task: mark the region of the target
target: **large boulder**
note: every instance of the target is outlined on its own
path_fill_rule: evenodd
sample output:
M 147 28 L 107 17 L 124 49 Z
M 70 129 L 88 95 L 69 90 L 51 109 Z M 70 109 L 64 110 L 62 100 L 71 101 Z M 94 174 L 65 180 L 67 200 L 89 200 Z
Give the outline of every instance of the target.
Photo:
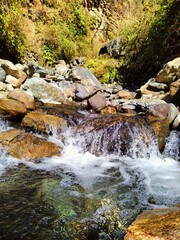
M 85 122 L 80 123 L 77 129 L 77 134 L 84 138 L 84 148 L 98 155 L 103 153 L 104 154 L 108 153 L 123 154 L 131 153 L 131 144 L 136 144 L 140 154 L 142 148 L 143 153 L 144 144 L 149 144 L 156 139 L 151 136 L 155 135 L 158 140 L 160 150 L 162 150 L 165 143 L 165 139 L 169 133 L 169 122 L 166 120 L 160 120 L 156 118 L 151 119 L 146 116 L 127 116 L 123 114 L 105 114 L 85 121 Z
M 0 58 L 0 62 L 1 66 L 5 71 L 7 75 L 10 75 L 18 79 L 19 81 L 19 82 L 23 83 L 27 77 L 27 76 L 25 72 L 21 70 L 11 62 L 7 60 L 1 59 Z
M 26 114 L 26 110 L 27 110 L 25 105 L 22 103 L 12 99 L 1 98 L 3 99 L 0 99 L 0 114 L 3 118 L 10 119 L 16 119 L 21 118 Z
M 179 57 L 165 64 L 162 70 L 157 74 L 156 78 L 156 82 L 164 83 L 169 84 L 180 78 L 180 57 Z
M 69 71 L 67 75 L 68 80 L 72 81 L 76 83 L 76 87 L 75 92 L 76 98 L 82 100 L 91 96 L 97 92 L 98 91 L 102 89 L 102 87 L 100 83 L 97 79 L 87 68 L 81 67 L 77 66 L 79 67 L 74 67 L 71 69 Z
M 121 42 L 119 38 L 116 38 L 112 40 L 106 44 L 102 46 L 99 52 L 99 55 L 103 54 L 107 54 L 115 58 L 117 58 L 124 55 L 124 47 Z
M 175 105 L 171 103 L 172 104 L 162 103 L 158 103 L 154 104 L 150 104 L 148 107 L 150 115 L 151 114 L 161 119 L 165 119 L 169 121 L 170 123 L 173 122 L 173 121 L 179 113 L 179 111 L 175 106 Z
M 176 240 L 180 239 L 180 205 L 175 207 L 158 209 L 142 211 L 144 212 L 137 217 L 137 218 L 127 230 L 125 235 L 124 240 Z
M 37 77 L 32 77 L 34 78 L 27 79 L 25 82 L 21 87 L 22 89 L 30 91 L 36 99 L 41 101 L 44 102 L 56 102 L 65 103 L 66 101 L 66 97 L 62 89 L 56 85 L 51 83 L 47 83 L 44 79 Z
M 33 135 L 20 130 L 13 129 L 5 132 L 0 133 L 0 143 L 5 151 L 9 154 L 16 158 L 20 159 L 33 160 L 39 160 L 44 157 L 59 156 L 61 152 L 61 149 L 54 143 L 48 141 L 42 138 L 37 137 Z
M 38 112 L 30 112 L 23 118 L 22 122 L 24 125 L 24 126 L 32 128 L 40 132 L 47 132 L 45 133 L 54 132 L 60 132 L 66 129 L 67 127 L 67 122 L 63 118 L 56 116 L 45 114 Z
M 79 100 L 83 100 L 88 98 L 95 94 L 99 91 L 99 88 L 95 86 L 85 86 L 81 84 L 78 84 L 77 82 L 75 89 L 75 99 Z

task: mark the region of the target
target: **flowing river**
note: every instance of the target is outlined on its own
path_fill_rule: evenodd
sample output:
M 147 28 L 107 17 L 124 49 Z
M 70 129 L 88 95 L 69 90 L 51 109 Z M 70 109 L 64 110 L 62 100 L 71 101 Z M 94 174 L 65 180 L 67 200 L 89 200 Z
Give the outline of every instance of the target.
M 41 162 L 35 163 L 23 160 L 21 161 L 11 157 L 1 150 L 0 161 L 0 239 L 7 240 L 7 239 L 14 240 L 20 239 L 35 240 L 67 239 L 71 240 L 84 239 L 123 239 L 125 229 L 135 218 L 142 210 L 147 209 L 170 206 L 180 203 L 180 170 L 179 153 L 180 137 L 179 132 L 172 131 L 170 135 L 166 140 L 166 145 L 163 153 L 159 153 L 157 141 L 153 135 L 153 140 L 149 145 L 145 144 L 142 138 L 137 139 L 138 129 L 134 128 L 131 134 L 134 140 L 130 145 L 126 154 L 122 154 L 119 150 L 119 146 L 117 141 L 113 152 L 110 153 L 106 150 L 110 141 L 107 132 L 98 132 L 88 137 L 90 144 L 89 151 L 85 146 L 84 136 L 76 135 L 73 128 L 69 128 L 64 134 L 65 142 L 60 141 L 55 133 L 48 139 L 63 147 L 62 156 L 43 159 Z M 5 131 L 11 127 L 4 121 L 0 120 L 0 132 Z M 113 134 L 117 136 L 121 127 L 117 125 L 113 130 Z M 102 154 L 98 156 L 92 153 L 97 150 L 101 150 Z

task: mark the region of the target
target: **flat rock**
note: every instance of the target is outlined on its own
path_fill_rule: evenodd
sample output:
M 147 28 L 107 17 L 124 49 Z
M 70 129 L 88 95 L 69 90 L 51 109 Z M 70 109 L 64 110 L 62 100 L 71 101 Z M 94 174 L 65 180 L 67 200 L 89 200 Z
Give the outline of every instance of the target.
M 167 208 L 150 210 L 142 211 L 144 212 L 137 217 L 137 218 L 127 230 L 124 240 L 176 240 L 180 239 L 180 206 L 176 206 L 176 207 Z
M 42 138 L 37 137 L 33 135 L 20 130 L 13 129 L 5 132 L 0 133 L 0 143 L 5 151 L 12 156 L 19 159 L 34 160 L 39 160 L 44 157 L 59 156 L 60 156 L 61 150 L 56 144 L 48 141 Z

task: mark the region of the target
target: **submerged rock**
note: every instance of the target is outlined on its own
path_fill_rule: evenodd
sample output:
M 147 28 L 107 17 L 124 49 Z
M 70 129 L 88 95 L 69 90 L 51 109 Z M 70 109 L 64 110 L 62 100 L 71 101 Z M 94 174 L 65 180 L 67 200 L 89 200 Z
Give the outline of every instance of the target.
M 3 148 L 6 152 L 14 157 L 19 159 L 34 160 L 39 160 L 44 157 L 59 156 L 60 156 L 61 150 L 56 144 L 48 141 L 42 138 L 37 137 L 33 135 L 20 130 L 13 129 L 5 132 L 0 133 L 0 144 L 1 142 Z
M 160 119 L 147 116 L 127 116 L 123 114 L 105 114 L 97 117 L 83 122 L 78 126 L 77 131 L 84 140 L 84 148 L 86 148 L 90 151 L 97 155 L 102 154 L 114 153 L 119 154 L 133 154 L 130 152 L 133 144 L 139 149 L 139 153 L 141 153 L 141 149 L 148 147 L 148 145 L 155 141 L 154 134 L 158 141 L 159 145 L 159 149 L 162 150 L 165 144 L 165 139 L 169 133 L 169 121 Z
M 127 240 L 176 240 L 180 239 L 180 207 L 179 205 L 175 207 L 159 209 L 149 210 L 144 211 L 141 215 L 139 215 L 132 225 L 129 227 L 127 231 L 124 239 Z

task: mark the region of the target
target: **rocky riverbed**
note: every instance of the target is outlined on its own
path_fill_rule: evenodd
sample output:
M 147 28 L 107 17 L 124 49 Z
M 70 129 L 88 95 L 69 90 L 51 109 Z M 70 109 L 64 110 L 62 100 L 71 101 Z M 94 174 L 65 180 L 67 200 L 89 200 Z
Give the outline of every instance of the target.
M 2 130 L 0 133 L 0 140 L 2 152 L 20 160 L 40 163 L 42 159 L 55 156 L 60 157 L 67 140 L 65 134 L 70 128 L 73 132 L 77 146 L 81 138 L 81 144 L 84 150 L 89 152 L 97 156 L 112 154 L 132 156 L 132 144 L 139 150 L 136 154 L 138 158 L 144 150 L 145 146 L 152 144 L 157 139 L 159 151 L 162 153 L 164 151 L 167 139 L 171 132 L 176 131 L 177 137 L 176 144 L 180 146 L 179 142 L 180 116 L 179 110 L 180 104 L 180 58 L 176 58 L 170 62 L 166 63 L 160 72 L 139 89 L 134 90 L 124 89 L 120 84 L 106 84 L 102 85 L 94 75 L 86 68 L 81 65 L 81 59 L 70 65 L 61 60 L 53 67 L 47 69 L 32 61 L 26 64 L 14 64 L 8 60 L 0 59 L 0 117 L 9 125 L 9 129 Z M 125 239 L 172 239 L 174 240 L 179 238 L 180 230 L 178 227 L 180 212 L 178 207 L 158 212 L 156 216 L 166 216 L 161 218 L 161 226 L 158 233 L 156 227 L 152 227 L 152 232 L 149 232 L 148 227 L 143 232 L 139 225 L 141 214 L 138 218 L 128 230 Z M 142 215 L 143 221 L 148 223 L 156 213 L 154 209 L 146 216 Z M 62 144 L 57 144 L 50 136 L 56 136 L 56 139 Z M 176 162 L 180 159 L 177 151 L 176 156 Z M 168 225 L 166 218 L 167 213 L 169 217 Z M 114 218 L 118 221 L 116 213 L 114 213 Z M 152 223 L 156 226 L 159 220 Z M 173 225 L 175 220 L 177 222 L 176 226 Z M 136 135 L 133 133 L 136 128 Z M 84 239 L 93 239 L 91 238 L 81 238 Z M 145 145 L 141 145 L 142 141 Z

